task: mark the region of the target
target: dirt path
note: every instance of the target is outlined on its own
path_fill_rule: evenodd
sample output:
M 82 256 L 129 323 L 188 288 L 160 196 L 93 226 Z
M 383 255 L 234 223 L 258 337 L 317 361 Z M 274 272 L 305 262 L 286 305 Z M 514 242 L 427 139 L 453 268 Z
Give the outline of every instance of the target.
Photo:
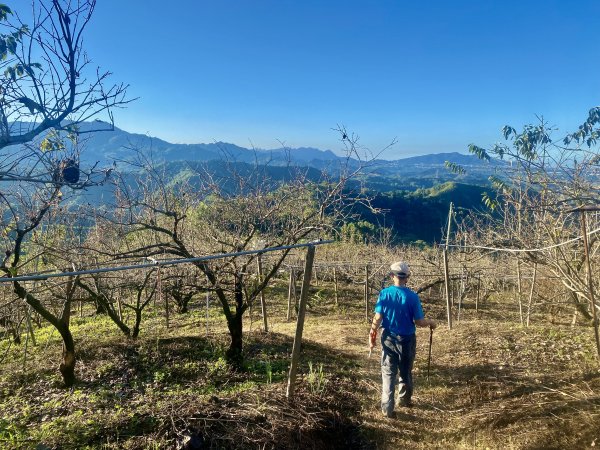
M 414 372 L 415 381 L 414 408 L 399 408 L 395 419 L 384 418 L 379 412 L 380 390 L 379 347 L 368 360 L 367 344 L 368 323 L 330 317 L 310 317 L 303 337 L 325 347 L 345 352 L 356 364 L 354 380 L 361 399 L 360 430 L 377 449 L 420 448 L 508 449 L 567 448 L 592 448 L 600 442 L 600 375 L 597 362 L 589 359 L 591 341 L 585 329 L 578 330 L 536 327 L 526 329 L 514 324 L 501 323 L 485 316 L 456 324 L 451 332 L 443 325 L 434 332 L 430 378 L 426 378 L 429 337 L 428 329 L 417 329 L 417 355 Z M 290 332 L 294 327 L 283 326 L 282 332 Z

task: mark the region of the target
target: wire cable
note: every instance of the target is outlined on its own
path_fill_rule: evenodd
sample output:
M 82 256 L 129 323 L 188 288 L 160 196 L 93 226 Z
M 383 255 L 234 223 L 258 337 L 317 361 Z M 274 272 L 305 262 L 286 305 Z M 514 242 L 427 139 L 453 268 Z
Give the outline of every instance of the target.
M 463 245 L 451 244 L 447 246 L 449 247 L 469 249 L 474 249 L 487 250 L 501 252 L 517 253 L 538 252 L 542 252 L 548 250 L 566 245 L 583 239 L 583 236 L 579 236 L 563 242 L 540 248 L 524 249 L 518 249 L 502 248 L 483 246 L 471 245 Z M 594 230 L 587 233 L 588 236 L 590 236 L 599 232 L 600 232 L 600 228 Z M 444 244 L 438 244 L 441 246 Z

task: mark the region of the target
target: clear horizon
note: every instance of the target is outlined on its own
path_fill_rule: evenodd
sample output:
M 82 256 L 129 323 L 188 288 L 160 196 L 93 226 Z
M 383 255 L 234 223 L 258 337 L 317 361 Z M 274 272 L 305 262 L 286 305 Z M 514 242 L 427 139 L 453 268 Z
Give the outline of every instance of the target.
M 569 3 L 558 0 L 521 2 L 467 1 L 449 2 L 436 1 L 421 5 L 400 1 L 293 1 L 269 0 L 221 2 L 183 0 L 168 8 L 156 0 L 99 1 L 83 44 L 93 63 L 114 73 L 113 81 L 131 84 L 130 95 L 141 98 L 115 113 L 115 125 L 128 132 L 142 133 L 174 143 L 229 142 L 246 148 L 311 147 L 339 152 L 343 145 L 334 128 L 341 125 L 360 137 L 360 144 L 376 153 L 396 139 L 397 143 L 381 155 L 388 160 L 430 153 L 466 152 L 469 142 L 486 147 L 501 139 L 500 127 L 509 124 L 518 129 L 542 116 L 559 129 L 559 136 L 573 130 L 586 119 L 589 109 L 600 104 L 600 59 L 596 42 L 600 3 L 591 0 Z

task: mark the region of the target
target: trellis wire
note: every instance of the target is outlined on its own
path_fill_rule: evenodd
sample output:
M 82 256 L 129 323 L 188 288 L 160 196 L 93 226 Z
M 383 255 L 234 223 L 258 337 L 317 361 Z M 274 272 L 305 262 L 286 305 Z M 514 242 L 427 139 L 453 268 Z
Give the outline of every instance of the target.
M 320 240 L 307 243 L 284 246 L 274 247 L 257 250 L 250 250 L 238 252 L 218 254 L 201 257 L 170 260 L 154 260 L 150 258 L 145 258 L 152 261 L 151 263 L 122 266 L 109 267 L 69 272 L 51 273 L 40 275 L 32 275 L 12 277 L 0 277 L 0 282 L 4 283 L 18 281 L 45 280 L 51 278 L 73 276 L 100 273 L 114 272 L 126 270 L 132 270 L 190 263 L 214 260 L 234 256 L 241 256 L 255 254 L 261 254 L 276 251 L 308 247 L 324 244 L 328 244 L 334 242 L 333 240 Z
M 487 250 L 501 252 L 517 253 L 532 252 L 540 252 L 563 246 L 583 239 L 583 236 L 579 236 L 569 240 L 548 246 L 547 247 L 527 249 L 518 249 L 502 248 L 482 246 L 472 245 L 457 245 L 459 244 L 448 245 L 448 247 L 458 248 L 465 249 L 470 249 Z M 599 232 L 600 232 L 600 228 L 599 228 L 586 233 L 588 237 Z

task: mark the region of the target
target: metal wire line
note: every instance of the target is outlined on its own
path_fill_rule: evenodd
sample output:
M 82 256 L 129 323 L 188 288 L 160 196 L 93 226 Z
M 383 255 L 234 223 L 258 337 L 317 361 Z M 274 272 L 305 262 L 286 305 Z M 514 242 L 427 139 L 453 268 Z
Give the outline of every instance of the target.
M 18 281 L 45 280 L 49 278 L 64 277 L 100 273 L 113 272 L 125 270 L 133 270 L 197 262 L 219 259 L 234 256 L 241 256 L 253 254 L 261 254 L 276 251 L 307 247 L 332 243 L 334 240 L 319 240 L 308 243 L 283 246 L 261 249 L 222 254 L 218 254 L 201 257 L 170 260 L 154 260 L 150 258 L 145 258 L 151 261 L 150 263 L 121 266 L 66 272 L 52 273 L 41 275 L 31 275 L 12 277 L 0 277 L 0 283 L 6 283 Z
M 474 249 L 487 250 L 501 252 L 517 253 L 534 252 L 540 252 L 559 247 L 566 245 L 579 240 L 583 239 L 583 236 L 579 236 L 563 242 L 540 248 L 524 249 L 516 249 L 502 248 L 490 247 L 486 246 L 449 244 L 448 247 L 458 248 L 465 249 Z M 590 236 L 599 232 L 600 232 L 600 228 L 594 230 L 587 233 L 588 236 Z M 438 244 L 441 246 L 445 246 L 445 244 Z

